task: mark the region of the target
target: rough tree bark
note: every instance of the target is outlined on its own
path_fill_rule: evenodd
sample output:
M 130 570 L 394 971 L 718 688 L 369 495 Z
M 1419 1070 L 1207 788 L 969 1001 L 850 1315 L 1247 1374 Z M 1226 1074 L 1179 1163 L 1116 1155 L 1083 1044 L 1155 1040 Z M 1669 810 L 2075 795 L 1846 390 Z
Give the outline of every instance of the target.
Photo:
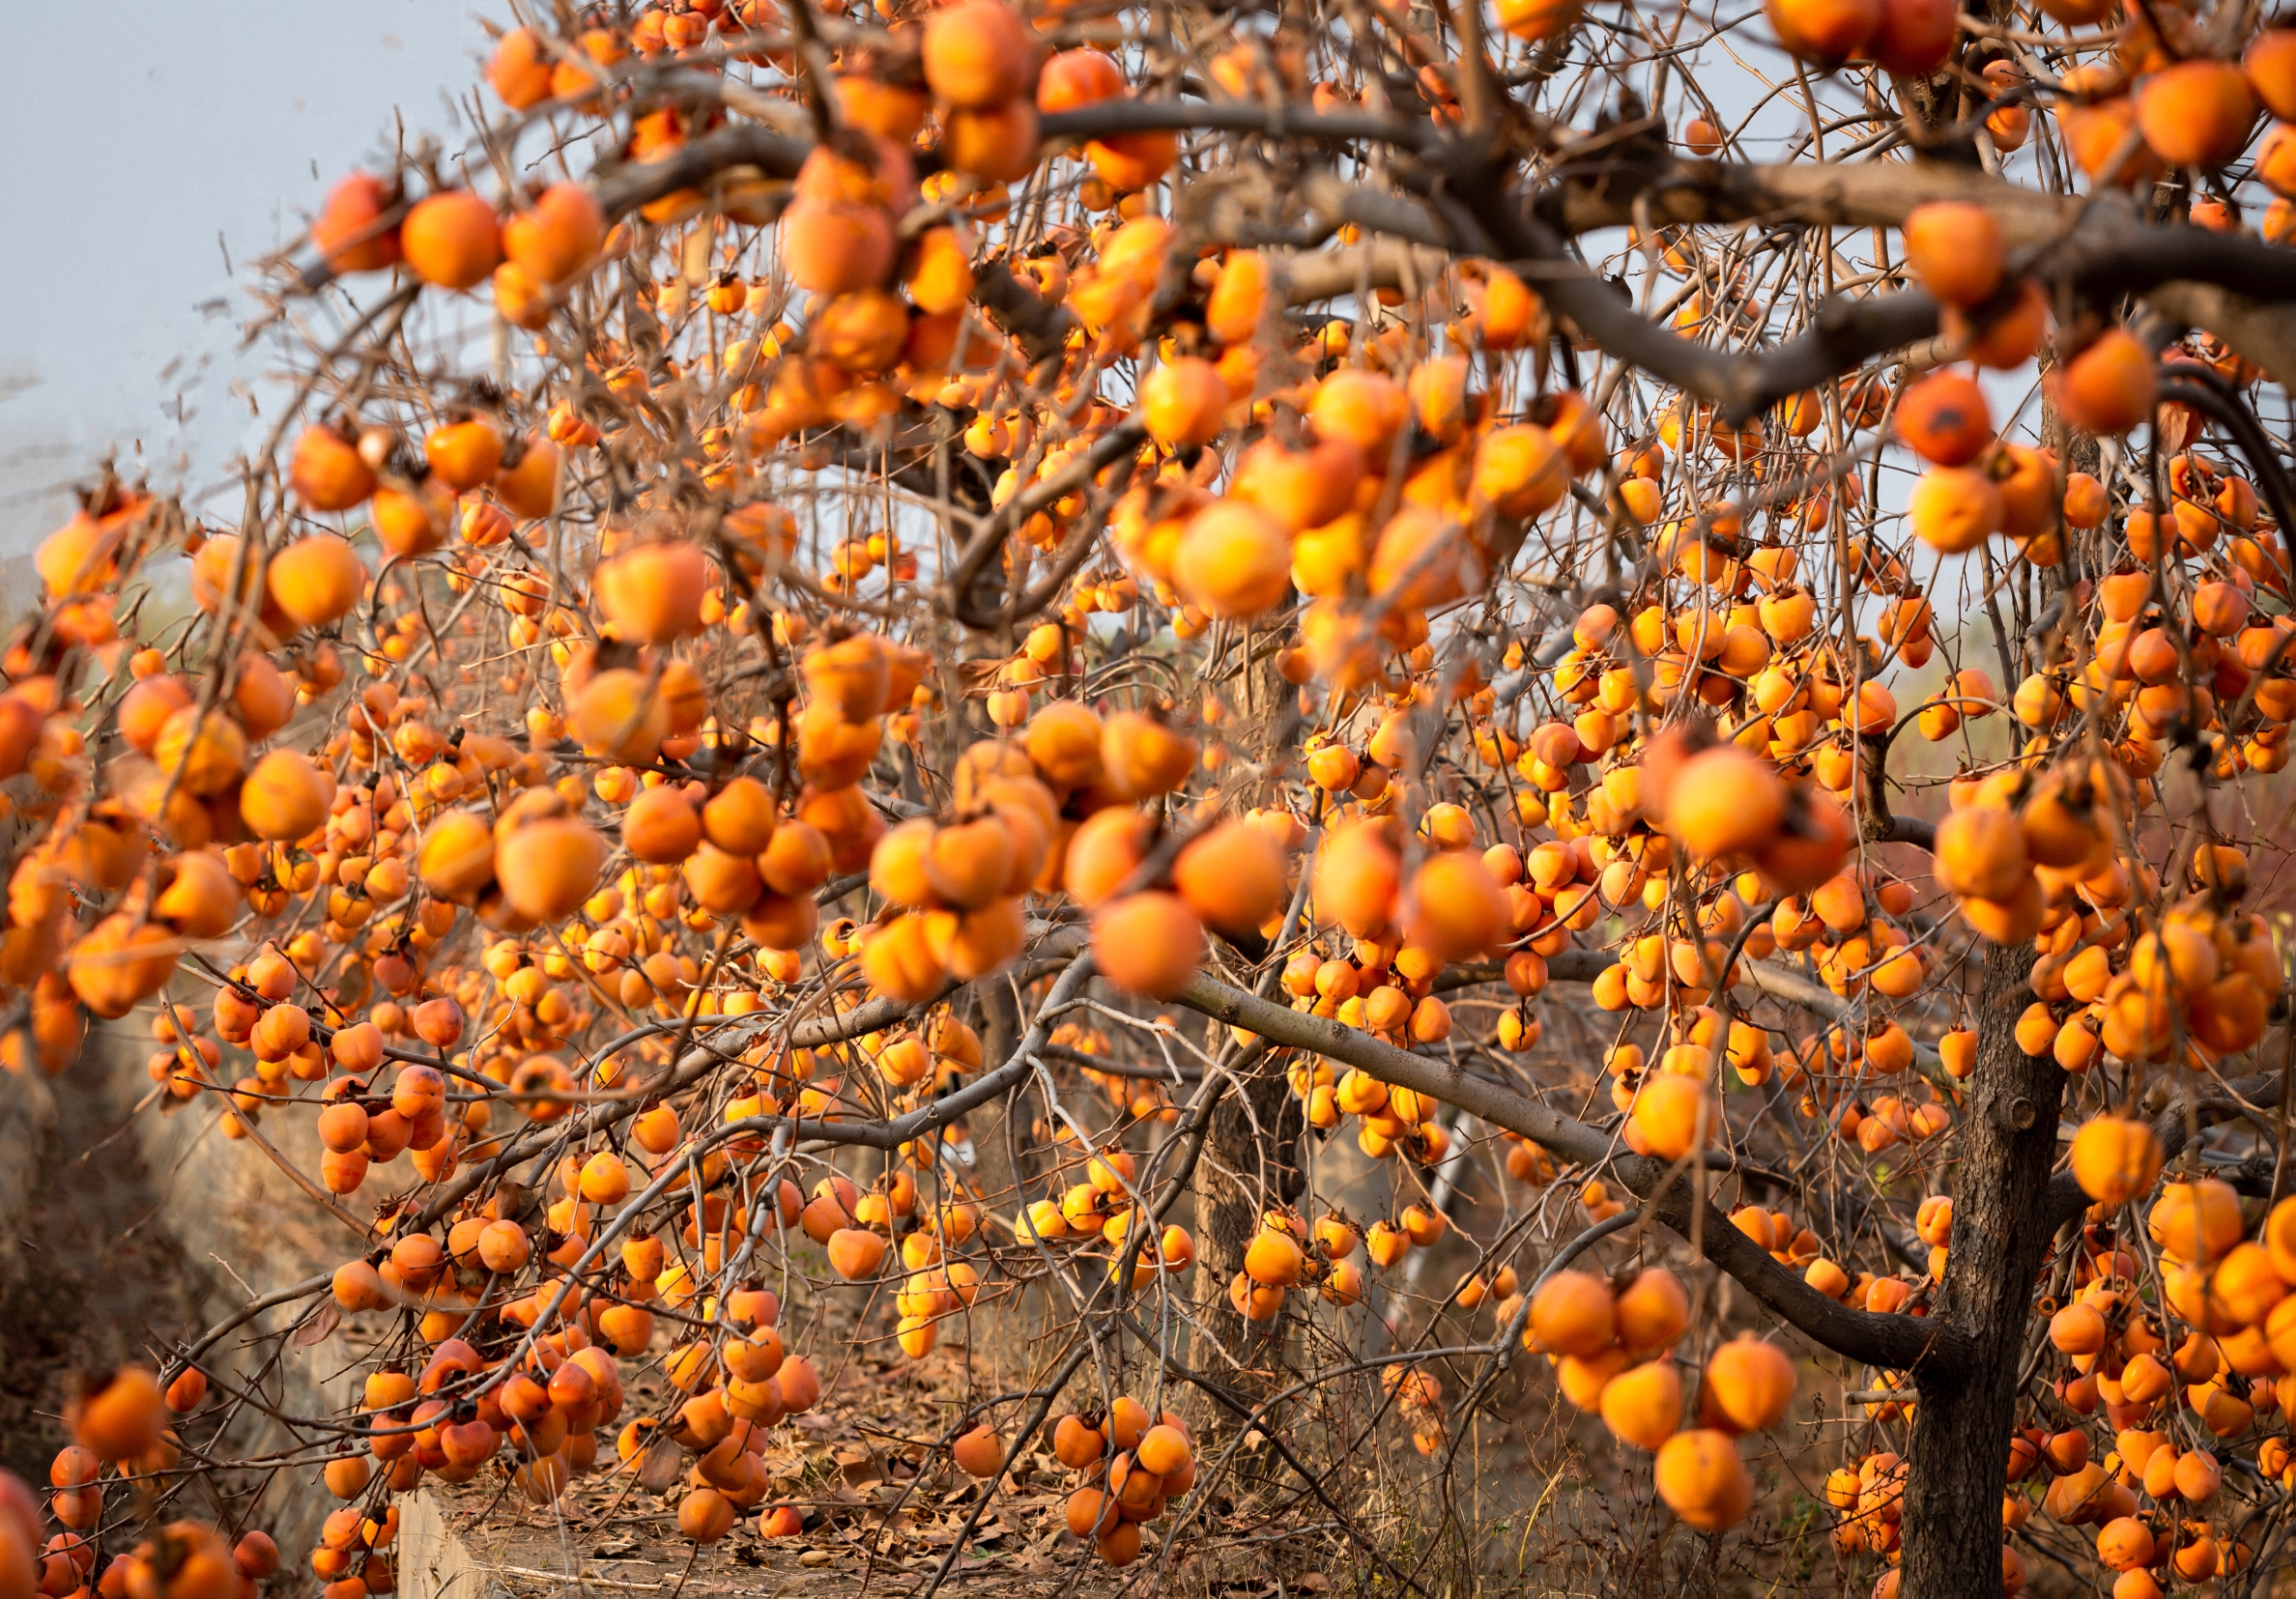
M 1905 1599 L 1959 1599 L 2000 1593 L 2001 1507 L 2018 1369 L 2035 1281 L 2053 1228 L 2048 1194 L 2065 1074 L 2051 1056 L 2027 1057 L 2013 1037 L 2017 1015 L 2031 999 L 2032 948 L 1986 946 L 1978 1052 L 1962 1127 L 1951 1245 L 1937 1316 L 1969 1339 L 1968 1355 L 1957 1372 L 1912 1373 L 1918 1389 L 1903 1511 Z
M 1244 1251 L 1259 1224 L 1262 1173 L 1271 1180 L 1270 1187 L 1289 1201 L 1297 1195 L 1300 1179 L 1293 1154 L 1299 1123 L 1284 1114 L 1290 1096 L 1280 1068 L 1263 1056 L 1224 1096 L 1214 1112 L 1195 1178 L 1196 1262 L 1199 1310 L 1210 1326 L 1240 1325 L 1227 1300 L 1228 1284 L 1243 1268 Z M 1283 1136 L 1288 1122 L 1291 1137 Z

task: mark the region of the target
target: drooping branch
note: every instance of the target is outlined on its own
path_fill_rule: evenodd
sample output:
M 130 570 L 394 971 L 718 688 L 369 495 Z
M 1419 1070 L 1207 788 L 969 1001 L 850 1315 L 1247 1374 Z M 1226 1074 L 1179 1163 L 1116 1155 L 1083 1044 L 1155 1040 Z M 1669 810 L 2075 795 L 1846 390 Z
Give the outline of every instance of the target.
M 1589 1167 L 1608 1167 L 1629 1190 L 1645 1199 L 1651 1214 L 1686 1239 L 1696 1238 L 1703 1253 L 1776 1314 L 1825 1348 L 1869 1364 L 1941 1374 L 1957 1368 L 1969 1353 L 1952 1331 L 1923 1320 L 1853 1310 L 1821 1294 L 1732 1225 L 1712 1204 L 1699 1204 L 1686 1179 L 1660 1161 L 1621 1152 L 1610 1135 L 1490 1080 L 1471 1075 L 1451 1063 L 1408 1053 L 1333 1019 L 1289 1010 L 1199 974 L 1176 998 L 1185 1006 L 1280 1044 L 1309 1050 L 1363 1071 L 1384 1082 L 1422 1092 Z

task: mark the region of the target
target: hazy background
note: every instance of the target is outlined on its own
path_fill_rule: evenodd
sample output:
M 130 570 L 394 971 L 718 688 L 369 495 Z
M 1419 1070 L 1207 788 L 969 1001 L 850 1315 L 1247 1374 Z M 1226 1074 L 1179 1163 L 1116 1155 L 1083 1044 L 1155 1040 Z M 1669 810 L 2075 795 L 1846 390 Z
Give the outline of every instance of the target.
M 487 41 L 474 9 L 453 0 L 149 0 L 100 21 L 21 0 L 0 0 L 0 140 L 14 154 L 0 174 L 0 557 L 15 582 L 21 557 L 71 510 L 70 490 L 115 449 L 128 476 L 139 450 L 157 485 L 212 486 L 245 440 L 249 412 L 231 385 L 260 381 L 267 351 L 239 348 L 252 306 L 243 291 L 248 262 L 295 236 L 335 177 L 395 145 L 394 110 L 404 110 L 409 134 L 456 127 L 443 96 L 469 93 Z

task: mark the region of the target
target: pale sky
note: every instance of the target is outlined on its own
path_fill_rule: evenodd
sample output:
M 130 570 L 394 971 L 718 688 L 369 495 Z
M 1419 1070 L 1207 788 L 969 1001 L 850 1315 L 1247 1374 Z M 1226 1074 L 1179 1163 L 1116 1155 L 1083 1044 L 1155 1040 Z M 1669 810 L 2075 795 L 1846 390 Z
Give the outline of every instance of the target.
M 395 111 L 403 111 L 409 135 L 453 128 L 444 94 L 469 95 L 487 41 L 476 16 L 505 17 L 508 8 L 437 0 L 147 0 L 100 20 L 27 0 L 0 0 L 0 139 L 14 154 L 0 174 L 0 557 L 24 554 L 70 510 L 69 492 L 114 444 L 126 462 L 139 440 L 156 484 L 214 482 L 244 436 L 249 412 L 229 385 L 261 378 L 264 351 L 239 351 L 246 263 L 294 235 L 336 176 L 392 148 Z

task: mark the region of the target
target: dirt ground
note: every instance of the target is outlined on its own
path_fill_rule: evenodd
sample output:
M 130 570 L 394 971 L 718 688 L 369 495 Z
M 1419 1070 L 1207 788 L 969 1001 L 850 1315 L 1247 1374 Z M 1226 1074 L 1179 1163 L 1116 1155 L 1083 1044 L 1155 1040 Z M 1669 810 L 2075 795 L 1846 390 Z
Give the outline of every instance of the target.
M 46 1483 L 49 1460 L 66 1440 L 60 1415 L 79 1373 L 100 1373 L 130 1357 L 153 1358 L 152 1352 L 192 1327 L 197 1303 L 216 1288 L 217 1263 L 187 1259 L 167 1212 L 170 1173 L 151 1171 L 131 1120 L 138 1096 L 151 1086 L 141 1070 L 144 1047 L 124 1021 L 92 1036 L 78 1062 L 43 1086 L 53 1099 L 53 1120 L 29 1141 L 33 1168 L 22 1184 L 23 1209 L 0 1218 L 0 1465 L 37 1484 Z

